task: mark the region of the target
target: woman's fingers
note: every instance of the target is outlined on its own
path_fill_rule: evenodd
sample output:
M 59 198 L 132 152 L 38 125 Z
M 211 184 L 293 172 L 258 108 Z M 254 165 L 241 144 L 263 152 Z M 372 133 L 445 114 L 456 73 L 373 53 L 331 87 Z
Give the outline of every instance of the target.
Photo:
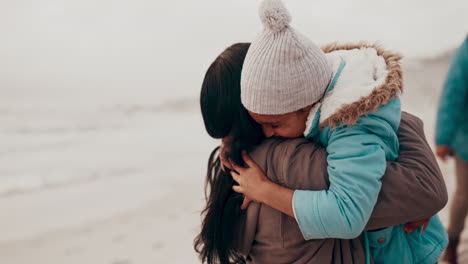
M 410 233 L 422 227 L 422 233 L 423 235 L 426 228 L 430 220 L 429 218 L 427 219 L 419 220 L 407 223 L 408 224 L 405 224 L 403 228 L 406 233 Z
M 453 156 L 454 155 L 454 151 L 450 146 L 444 145 L 439 145 L 437 146 L 436 147 L 436 154 L 442 161 L 446 161 L 449 156 Z

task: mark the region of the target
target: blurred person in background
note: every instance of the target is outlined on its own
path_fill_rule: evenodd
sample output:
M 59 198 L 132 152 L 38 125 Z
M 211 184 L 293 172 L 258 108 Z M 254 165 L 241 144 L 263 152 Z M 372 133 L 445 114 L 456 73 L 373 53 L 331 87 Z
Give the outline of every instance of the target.
M 445 162 L 449 156 L 453 156 L 455 160 L 456 172 L 456 190 L 451 204 L 448 229 L 449 239 L 449 245 L 445 252 L 444 259 L 452 264 L 457 263 L 457 250 L 460 235 L 464 227 L 465 219 L 468 209 L 468 101 L 468 35 L 454 55 L 444 85 L 439 104 L 436 127 L 436 155 Z

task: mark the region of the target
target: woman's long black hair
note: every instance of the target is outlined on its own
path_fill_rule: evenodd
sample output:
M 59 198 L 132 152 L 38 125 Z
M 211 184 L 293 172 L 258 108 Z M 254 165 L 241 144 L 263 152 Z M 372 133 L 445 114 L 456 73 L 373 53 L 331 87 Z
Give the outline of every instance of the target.
M 231 143 L 226 147 L 227 151 L 225 155 L 238 164 L 243 164 L 240 151 L 248 150 L 262 141 L 263 135 L 261 128 L 249 115 L 241 103 L 240 94 L 240 79 L 243 63 L 250 43 L 238 43 L 229 47 L 220 54 L 210 66 L 205 75 L 200 96 L 200 104 L 206 130 L 211 137 L 219 139 L 227 136 L 231 137 Z M 243 195 L 233 191 L 232 186 L 236 184 L 229 173 L 221 170 L 219 156 L 219 146 L 211 154 L 209 158 L 205 187 L 206 206 L 202 213 L 202 226 L 200 234 L 195 238 L 194 245 L 195 249 L 203 263 L 213 264 L 222 263 L 244 263 L 245 261 L 239 253 L 240 231 L 245 218 L 245 211 L 240 209 L 243 199 Z

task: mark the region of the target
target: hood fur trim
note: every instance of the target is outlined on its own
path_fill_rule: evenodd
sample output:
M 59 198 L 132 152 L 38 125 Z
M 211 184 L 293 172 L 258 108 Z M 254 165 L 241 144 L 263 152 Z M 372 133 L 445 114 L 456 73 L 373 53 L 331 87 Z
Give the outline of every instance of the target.
M 349 126 L 354 125 L 360 117 L 369 113 L 377 111 L 380 106 L 388 103 L 389 101 L 403 92 L 403 86 L 402 71 L 400 61 L 402 57 L 398 54 L 383 49 L 380 45 L 376 44 L 359 43 L 357 44 L 344 44 L 332 43 L 321 48 L 326 54 L 338 50 L 348 50 L 366 48 L 372 48 L 376 50 L 378 56 L 382 56 L 386 62 L 388 75 L 386 77 L 385 83 L 374 88 L 368 96 L 362 96 L 359 100 L 352 103 L 341 106 L 337 111 L 320 124 L 320 129 L 328 126 L 334 128 L 341 124 L 345 124 Z

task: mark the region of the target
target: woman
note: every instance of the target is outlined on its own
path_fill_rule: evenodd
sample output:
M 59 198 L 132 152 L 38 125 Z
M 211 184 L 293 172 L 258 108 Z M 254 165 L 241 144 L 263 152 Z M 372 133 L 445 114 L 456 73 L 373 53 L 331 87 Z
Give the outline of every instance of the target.
M 221 170 L 216 148 L 210 156 L 208 165 L 207 186 L 208 194 L 202 229 L 195 242 L 195 247 L 203 262 L 212 263 L 239 263 L 252 261 L 258 263 L 365 263 L 365 250 L 370 246 L 384 246 L 391 241 L 378 240 L 370 241 L 373 245 L 367 245 L 362 236 L 352 240 L 330 239 L 305 241 L 294 219 L 264 204 L 252 203 L 245 212 L 240 210 L 243 197 L 231 189 L 235 183 L 229 174 Z M 253 158 L 279 188 L 283 186 L 294 189 L 320 190 L 328 188 L 326 169 L 326 154 L 324 149 L 304 139 L 284 140 L 278 139 L 264 140 L 261 128 L 252 120 L 240 103 L 240 75 L 243 63 L 249 44 L 236 44 L 224 51 L 213 63 L 208 70 L 203 84 L 200 101 L 206 129 L 213 138 L 232 138 L 227 156 L 238 164 L 242 164 L 241 150 L 246 149 L 250 151 Z M 383 179 L 383 187 L 376 206 L 366 229 L 372 230 L 427 218 L 435 214 L 445 205 L 447 198 L 444 182 L 430 149 L 424 138 L 421 121 L 415 117 L 404 113 L 399 133 L 401 151 L 398 163 L 388 163 L 388 170 Z M 287 177 L 287 175 L 314 175 L 305 177 Z

